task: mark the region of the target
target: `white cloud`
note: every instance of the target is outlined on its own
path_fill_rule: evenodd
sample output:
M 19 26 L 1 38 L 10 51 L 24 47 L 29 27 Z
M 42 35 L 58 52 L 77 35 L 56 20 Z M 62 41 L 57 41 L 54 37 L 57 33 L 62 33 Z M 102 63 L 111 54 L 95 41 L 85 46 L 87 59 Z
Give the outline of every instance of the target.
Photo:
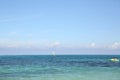
M 31 46 L 34 46 L 35 44 L 36 43 L 26 41 L 22 41 L 10 40 L 0 40 L 0 47 L 13 48 L 27 48 Z
M 57 42 L 54 42 L 49 45 L 47 46 L 51 48 L 55 48 L 59 46 L 60 46 L 60 42 L 56 41 Z
M 53 46 L 59 46 L 60 44 L 60 42 L 55 42 L 54 41 Z
M 92 48 L 95 48 L 96 47 L 96 43 L 92 42 L 91 45 Z
M 47 43 L 35 40 L 34 41 L 28 40 L 24 41 L 9 39 L 10 40 L 6 39 L 8 40 L 5 39 L 1 40 L 0 38 L 0 47 L 9 48 L 25 48 L 23 49 L 30 48 L 34 48 L 39 49 L 44 48 L 48 49 L 49 48 L 55 48 L 59 46 L 60 44 L 60 42 L 54 42 L 50 44 L 51 43 Z
M 113 43 L 110 47 L 110 48 L 115 49 L 116 49 L 120 48 L 120 42 L 117 42 Z
M 81 47 L 88 48 L 97 48 L 96 43 L 94 42 L 91 43 L 86 45 L 81 46 Z

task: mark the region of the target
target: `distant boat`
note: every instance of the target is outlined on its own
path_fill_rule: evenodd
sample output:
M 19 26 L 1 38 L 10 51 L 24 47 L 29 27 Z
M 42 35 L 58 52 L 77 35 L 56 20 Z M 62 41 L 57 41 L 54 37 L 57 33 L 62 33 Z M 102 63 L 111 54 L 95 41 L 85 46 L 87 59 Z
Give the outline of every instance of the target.
M 52 55 L 55 56 L 56 55 L 55 51 L 52 51 Z
M 119 59 L 117 58 L 111 58 L 110 61 L 113 62 L 119 62 Z

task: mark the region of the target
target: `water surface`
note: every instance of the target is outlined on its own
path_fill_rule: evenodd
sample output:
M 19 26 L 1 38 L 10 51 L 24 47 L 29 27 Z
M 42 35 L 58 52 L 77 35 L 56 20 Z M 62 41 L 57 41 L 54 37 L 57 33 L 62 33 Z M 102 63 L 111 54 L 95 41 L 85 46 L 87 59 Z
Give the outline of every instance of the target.
M 111 62 L 109 59 L 116 57 L 120 59 L 120 55 L 59 55 L 55 56 L 47 55 L 34 55 L 24 56 L 26 55 L 20 56 L 21 55 L 17 56 L 0 56 L 0 80 L 119 80 L 120 78 L 120 62 Z

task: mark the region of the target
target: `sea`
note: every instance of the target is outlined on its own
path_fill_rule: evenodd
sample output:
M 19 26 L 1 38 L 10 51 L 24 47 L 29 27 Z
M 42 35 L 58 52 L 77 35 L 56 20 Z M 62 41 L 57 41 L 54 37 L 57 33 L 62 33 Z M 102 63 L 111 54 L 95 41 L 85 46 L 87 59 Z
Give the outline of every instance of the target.
M 120 59 L 120 55 L 54 55 L 56 56 L 48 55 L 9 55 L 11 56 L 5 55 L 7 56 L 0 56 L 0 80 L 120 80 L 120 62 L 111 62 L 110 59 L 115 57 L 116 58 Z

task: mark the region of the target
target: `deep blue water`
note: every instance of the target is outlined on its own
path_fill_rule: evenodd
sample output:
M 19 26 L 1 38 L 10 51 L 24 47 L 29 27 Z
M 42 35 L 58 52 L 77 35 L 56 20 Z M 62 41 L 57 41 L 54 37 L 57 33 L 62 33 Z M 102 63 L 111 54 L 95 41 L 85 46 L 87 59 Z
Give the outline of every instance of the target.
M 62 67 L 67 66 L 73 66 L 77 67 L 84 66 L 84 67 L 86 66 L 95 67 L 93 66 L 98 67 L 120 67 L 120 63 L 118 62 L 114 63 L 110 61 L 110 59 L 115 57 L 120 59 L 120 55 L 59 55 L 55 56 L 47 55 L 23 55 L 19 56 L 21 55 L 17 56 L 0 56 L 0 66 L 7 66 L 5 65 L 14 66 L 18 65 L 22 66 L 31 65 L 48 66 L 62 66 L 60 67 L 64 66 Z

